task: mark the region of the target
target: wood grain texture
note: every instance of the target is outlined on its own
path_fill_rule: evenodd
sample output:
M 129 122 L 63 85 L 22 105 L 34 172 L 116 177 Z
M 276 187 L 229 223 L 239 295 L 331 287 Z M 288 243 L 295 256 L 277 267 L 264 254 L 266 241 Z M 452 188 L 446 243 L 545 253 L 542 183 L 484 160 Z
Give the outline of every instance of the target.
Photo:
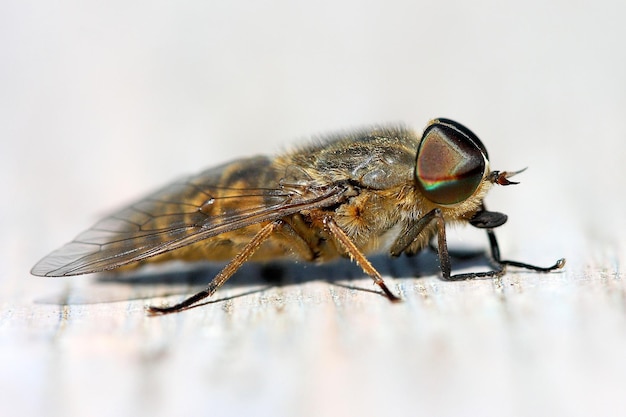
M 626 362 L 623 353 L 626 346 L 625 328 L 626 288 L 620 275 L 612 271 L 577 272 L 570 270 L 555 274 L 510 273 L 501 279 L 446 284 L 435 277 L 389 279 L 393 289 L 402 295 L 404 302 L 395 305 L 373 291 L 369 277 L 326 281 L 328 275 L 350 276 L 348 264 L 303 271 L 304 276 L 278 285 L 248 282 L 259 269 L 249 267 L 241 285 L 227 285 L 212 302 L 181 314 L 155 318 L 147 317 L 143 309 L 150 300 L 148 293 L 179 292 L 170 285 L 154 284 L 147 288 L 115 282 L 60 283 L 59 289 L 67 304 L 60 306 L 52 299 L 4 303 L 1 326 L 3 337 L 3 377 L 20 384 L 7 384 L 3 392 L 13 399 L 35 395 L 39 401 L 23 403 L 33 415 L 53 410 L 59 415 L 190 414 L 201 410 L 218 415 L 385 415 L 391 411 L 399 415 L 412 415 L 417 410 L 426 414 L 450 415 L 481 411 L 486 415 L 578 414 L 599 409 L 608 415 L 622 405 Z M 107 292 L 121 299 L 107 302 Z M 100 300 L 87 300 L 100 293 Z M 179 294 L 167 299 L 179 301 Z

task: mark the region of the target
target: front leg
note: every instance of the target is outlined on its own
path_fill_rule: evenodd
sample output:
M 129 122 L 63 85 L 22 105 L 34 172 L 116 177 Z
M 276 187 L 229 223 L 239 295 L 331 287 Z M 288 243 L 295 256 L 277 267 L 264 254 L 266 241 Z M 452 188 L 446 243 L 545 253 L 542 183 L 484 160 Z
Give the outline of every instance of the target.
M 491 263 L 494 269 L 490 271 L 475 272 L 451 275 L 451 262 L 446 240 L 445 221 L 441 210 L 437 208 L 431 211 L 418 220 L 402 234 L 398 237 L 392 246 L 390 252 L 392 256 L 398 256 L 408 248 L 420 235 L 431 222 L 436 222 L 436 227 L 438 246 L 438 255 L 443 279 L 449 281 L 456 281 L 480 278 L 485 278 L 498 277 L 504 274 L 507 265 L 528 269 L 540 272 L 547 272 L 562 268 L 565 263 L 565 259 L 560 259 L 553 265 L 549 267 L 540 267 L 519 262 L 501 259 L 498 243 L 495 234 L 491 228 L 485 227 L 490 243 L 491 259 Z M 499 213 L 483 212 L 493 216 L 482 216 L 481 219 L 486 221 L 484 226 L 496 227 L 505 222 L 506 216 L 503 220 Z
M 560 258 L 555 264 L 548 267 L 543 267 L 511 260 L 505 260 L 501 259 L 499 247 L 495 234 L 491 228 L 486 230 L 490 243 L 491 256 L 495 263 L 503 267 L 507 265 L 531 270 L 539 272 L 550 272 L 564 267 L 566 262 L 565 258 Z
M 391 256 L 397 257 L 408 249 L 414 241 L 418 239 L 420 235 L 431 222 L 436 221 L 438 244 L 438 250 L 440 266 L 442 273 L 443 279 L 447 280 L 454 279 L 451 275 L 451 265 L 450 258 L 447 247 L 444 218 L 441 209 L 437 208 L 430 211 L 407 228 L 396 240 L 391 247 L 390 252 Z
M 451 275 L 451 263 L 446 238 L 445 221 L 441 209 L 437 208 L 431 211 L 416 221 L 412 227 L 407 228 L 405 232 L 397 238 L 391 248 L 391 256 L 398 256 L 411 245 L 431 222 L 436 222 L 437 241 L 439 261 L 443 279 L 449 281 L 456 281 L 487 277 L 498 277 L 505 273 L 505 265 L 497 261 L 494 264 L 494 269 L 490 271 L 459 274 Z M 491 236 L 493 236 L 496 250 L 497 248 L 497 241 L 495 241 L 495 236 L 492 231 Z M 492 244 L 492 255 L 494 247 Z M 497 253 L 499 260 L 499 250 Z

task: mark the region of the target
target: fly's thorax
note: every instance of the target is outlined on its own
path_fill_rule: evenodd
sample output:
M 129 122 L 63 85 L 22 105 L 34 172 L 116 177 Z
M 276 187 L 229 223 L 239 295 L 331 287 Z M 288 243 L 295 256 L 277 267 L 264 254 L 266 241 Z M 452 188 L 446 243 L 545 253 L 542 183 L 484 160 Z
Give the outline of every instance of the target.
M 355 242 L 359 246 L 367 245 L 370 246 L 377 246 L 376 240 L 386 233 L 401 221 L 402 216 L 397 207 L 397 193 L 393 190 L 374 190 L 362 189 L 358 195 L 349 199 L 334 210 L 334 217 L 337 223 Z
M 412 177 L 415 161 L 415 155 L 419 139 L 413 131 L 400 126 L 389 126 L 387 127 L 376 127 L 348 132 L 319 139 L 310 143 L 306 146 L 278 156 L 275 161 L 277 167 L 287 174 L 319 186 L 344 181 L 369 189 L 382 190 L 396 187 Z

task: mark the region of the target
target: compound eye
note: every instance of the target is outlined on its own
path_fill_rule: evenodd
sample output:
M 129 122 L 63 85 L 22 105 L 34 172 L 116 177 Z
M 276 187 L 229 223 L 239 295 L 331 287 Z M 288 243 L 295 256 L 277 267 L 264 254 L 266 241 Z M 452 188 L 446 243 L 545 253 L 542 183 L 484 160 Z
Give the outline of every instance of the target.
M 454 205 L 467 199 L 476 191 L 486 172 L 488 161 L 486 150 L 478 138 L 470 130 L 456 122 L 446 119 L 436 119 L 431 122 L 424 132 L 418 148 L 415 172 L 418 187 L 425 197 L 434 203 L 444 205 Z

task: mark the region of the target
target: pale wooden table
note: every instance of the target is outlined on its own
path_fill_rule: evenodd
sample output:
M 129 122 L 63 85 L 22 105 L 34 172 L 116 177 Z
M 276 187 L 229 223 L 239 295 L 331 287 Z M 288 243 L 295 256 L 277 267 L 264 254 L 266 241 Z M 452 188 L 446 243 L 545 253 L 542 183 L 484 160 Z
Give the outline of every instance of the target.
M 259 270 L 252 265 L 209 304 L 180 314 L 150 319 L 143 311 L 154 295 L 181 291 L 185 286 L 154 283 L 154 275 L 146 276 L 147 286 L 87 280 L 29 280 L 3 302 L 2 331 L 3 397 L 29 415 L 45 415 L 52 410 L 57 415 L 181 415 L 202 412 L 219 415 L 410 415 L 417 411 L 430 415 L 590 415 L 620 415 L 624 405 L 623 387 L 626 379 L 625 338 L 626 286 L 618 271 L 619 257 L 609 257 L 553 274 L 510 273 L 499 280 L 446 283 L 433 276 L 388 279 L 393 289 L 402 295 L 404 302 L 393 305 L 373 292 L 369 279 L 357 278 L 326 281 L 323 277 L 356 275 L 347 264 L 318 268 L 284 267 L 289 276 L 280 286 L 255 279 Z M 411 266 L 432 265 L 431 256 L 422 256 Z M 376 265 L 388 274 L 392 266 L 376 257 Z M 401 271 L 412 263 L 399 261 Z
M 564 2 L 529 2 L 514 8 L 485 3 L 383 3 L 298 7 L 283 4 L 250 10 L 251 4 L 178 6 L 68 6 L 62 10 L 45 2 L 32 9 L 14 3 L 1 6 L 2 26 L 10 36 L 2 37 L 2 98 L 0 181 L 3 197 L 0 213 L 0 416 L 148 416 L 191 415 L 230 416 L 615 416 L 626 415 L 626 284 L 622 267 L 626 262 L 625 169 L 626 141 L 626 76 L 624 7 L 607 1 L 587 7 Z M 504 257 L 543 265 L 567 256 L 566 270 L 548 275 L 512 270 L 501 279 L 453 283 L 440 281 L 434 254 L 392 261 L 381 255 L 373 261 L 404 302 L 393 305 L 379 295 L 369 279 L 348 262 L 322 266 L 283 264 L 268 272 L 258 265 L 248 265 L 205 306 L 165 317 L 146 317 L 146 304 L 178 301 L 215 273 L 216 264 L 150 270 L 131 278 L 80 277 L 68 279 L 35 278 L 27 273 L 35 261 L 111 210 L 174 178 L 235 157 L 276 150 L 300 136 L 381 121 L 403 120 L 418 129 L 432 116 L 453 117 L 473 128 L 488 146 L 495 169 L 531 168 L 520 177 L 521 185 L 493 190 L 488 199 L 489 208 L 510 214 L 510 221 L 498 231 Z M 453 244 L 486 246 L 485 237 L 461 228 Z M 455 265 L 474 269 L 474 262 Z

